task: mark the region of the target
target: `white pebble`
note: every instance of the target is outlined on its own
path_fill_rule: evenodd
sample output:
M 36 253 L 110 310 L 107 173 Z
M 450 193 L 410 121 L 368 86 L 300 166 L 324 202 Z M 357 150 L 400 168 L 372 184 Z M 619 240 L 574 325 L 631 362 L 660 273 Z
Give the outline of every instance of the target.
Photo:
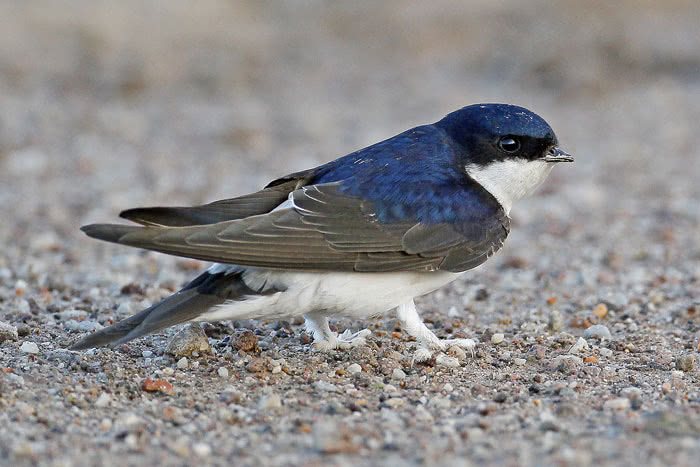
M 273 409 L 282 407 L 281 399 L 279 395 L 280 394 L 272 393 L 262 397 L 258 403 L 258 407 L 263 410 Z
M 449 393 L 453 391 L 454 390 L 453 386 L 449 383 L 446 383 L 443 387 L 443 389 L 444 391 Z
M 20 347 L 20 351 L 24 353 L 32 354 L 36 354 L 39 353 L 39 349 L 36 343 L 31 342 L 27 341 L 24 341 Z
M 356 363 L 353 363 L 347 367 L 347 372 L 352 375 L 359 373 L 363 370 L 362 369 L 360 365 Z
M 491 338 L 491 342 L 494 344 L 499 344 L 503 342 L 505 337 L 503 333 L 494 333 Z
M 583 336 L 586 338 L 611 339 L 611 333 L 607 326 L 603 325 L 594 325 L 587 328 L 584 332 Z
M 392 379 L 397 380 L 402 380 L 406 378 L 406 375 L 404 371 L 399 368 L 395 368 L 392 373 Z
M 165 367 L 167 368 L 163 368 L 161 371 L 163 375 L 169 376 L 174 374 L 174 369 L 169 367 Z
M 123 316 L 127 316 L 132 314 L 132 312 L 130 304 L 125 302 L 125 303 L 120 304 L 116 310 L 116 314 L 121 317 Z
M 513 361 L 514 364 L 518 366 L 523 366 L 526 364 L 526 360 L 522 358 L 515 358 Z
M 17 311 L 21 313 L 29 313 L 31 308 L 28 301 L 24 299 L 20 299 L 17 303 Z
M 186 369 L 189 365 L 187 357 L 182 357 L 177 363 L 176 365 L 178 369 Z
M 314 383 L 314 387 L 317 391 L 324 392 L 335 392 L 339 389 L 335 385 L 326 381 L 321 380 Z
M 102 392 L 95 402 L 95 406 L 100 407 L 104 407 L 108 405 L 110 401 L 111 398 L 110 398 L 109 394 Z
M 192 448 L 193 453 L 197 455 L 199 457 L 206 457 L 210 456 L 212 451 L 211 447 L 207 444 L 206 443 L 198 442 L 193 445 Z
M 224 378 L 228 378 L 229 374 L 229 373 L 228 369 L 224 367 L 220 367 L 217 372 L 220 377 Z
M 153 352 L 149 350 L 146 350 L 142 351 L 142 357 L 147 358 L 149 358 L 153 356 Z
M 580 337 L 574 345 L 570 348 L 569 352 L 570 354 L 574 354 L 582 352 L 588 349 L 588 345 L 585 339 L 581 337 Z
M 459 367 L 459 360 L 456 358 L 444 355 L 445 354 L 439 354 L 436 358 L 436 365 L 443 366 L 451 368 L 455 368 Z
M 605 357 L 611 357 L 613 353 L 614 352 L 610 349 L 606 348 L 601 348 L 600 350 L 600 354 Z

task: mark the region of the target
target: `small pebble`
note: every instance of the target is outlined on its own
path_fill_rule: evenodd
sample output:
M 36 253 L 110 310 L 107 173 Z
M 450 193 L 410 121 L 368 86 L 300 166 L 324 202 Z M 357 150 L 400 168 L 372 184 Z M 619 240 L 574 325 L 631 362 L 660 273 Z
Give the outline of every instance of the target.
M 604 409 L 619 410 L 625 410 L 631 408 L 631 403 L 629 398 L 625 397 L 610 399 L 604 403 Z
M 100 396 L 96 399 L 95 404 L 95 406 L 100 407 L 104 407 L 108 405 L 111 399 L 110 395 L 104 392 L 100 394 Z
M 607 326 L 603 325 L 594 325 L 587 328 L 584 332 L 583 337 L 586 338 L 611 339 L 611 333 Z
M 695 361 L 695 357 L 692 355 L 682 355 L 676 359 L 676 369 L 684 372 L 688 372 L 692 370 L 694 366 Z
M 465 360 L 467 355 L 465 351 L 465 350 L 460 347 L 455 345 L 450 347 L 447 352 L 450 356 L 454 357 L 461 361 Z
M 231 344 L 233 348 L 247 352 L 253 352 L 258 350 L 259 344 L 258 337 L 252 332 L 248 330 L 243 330 L 234 335 Z
M 198 457 L 206 457 L 210 456 L 212 451 L 211 447 L 207 444 L 202 442 L 198 442 L 198 443 L 193 444 L 192 449 L 193 453 Z
M 503 333 L 496 333 L 492 335 L 491 339 L 491 343 L 495 344 L 499 344 L 503 342 L 505 337 Z
M 174 388 L 171 384 L 166 381 L 162 379 L 152 379 L 147 377 L 144 381 L 142 385 L 142 389 L 147 392 L 157 392 L 168 393 L 172 392 Z
M 593 310 L 593 314 L 602 319 L 606 317 L 608 313 L 608 308 L 606 304 L 604 303 L 599 303 L 599 304 L 595 306 Z
M 326 381 L 321 380 L 314 383 L 314 387 L 317 391 L 324 392 L 335 392 L 339 389 L 335 385 Z
M 7 323 L 0 321 L 0 343 L 7 341 L 13 341 L 18 339 L 18 333 L 16 327 Z
M 605 348 L 601 348 L 600 351 L 599 351 L 602 356 L 606 357 L 610 357 L 613 355 L 613 351 L 611 349 Z
M 438 354 L 436 358 L 436 364 L 439 366 L 443 366 L 451 368 L 456 368 L 460 366 L 459 360 L 457 358 L 448 356 L 443 354 Z
M 353 363 L 347 367 L 347 372 L 352 375 L 359 373 L 362 371 L 362 367 L 358 364 L 357 363 Z
M 113 424 L 111 419 L 109 418 L 104 418 L 100 423 L 100 430 L 104 432 L 109 431 L 112 427 Z
M 642 391 L 640 388 L 636 387 L 625 387 L 627 388 L 623 388 L 620 392 L 620 396 L 621 395 L 630 399 L 640 398 L 642 395 Z
M 228 378 L 229 374 L 229 372 L 227 368 L 225 367 L 220 367 L 217 371 L 218 375 L 223 378 Z
M 402 380 L 406 378 L 406 375 L 404 371 L 399 368 L 395 368 L 392 372 L 392 379 L 397 380 Z
M 258 408 L 262 410 L 276 409 L 282 407 L 281 399 L 279 394 L 275 393 L 270 394 L 266 395 L 261 398 L 258 404 Z
M 560 311 L 556 310 L 552 310 L 552 312 L 550 313 L 548 325 L 549 329 L 555 332 L 558 332 L 562 330 L 564 326 L 564 321 Z
M 133 314 L 132 311 L 131 306 L 130 304 L 125 302 L 126 303 L 121 303 L 117 308 L 115 312 L 117 316 L 122 317 L 124 317 L 129 316 Z
M 24 353 L 32 354 L 36 354 L 39 353 L 39 349 L 37 344 L 33 342 L 25 341 L 24 341 L 20 347 L 20 351 Z
M 178 369 L 184 369 L 188 368 L 189 365 L 187 357 L 183 357 L 177 361 L 176 365 Z
M 170 367 L 166 367 L 161 370 L 161 371 L 164 375 L 169 376 L 174 374 L 174 369 Z
M 147 358 L 149 358 L 153 356 L 153 352 L 149 350 L 146 350 L 142 351 L 142 357 Z
M 198 352 L 210 352 L 210 346 L 206 334 L 199 323 L 193 323 L 186 326 L 172 338 L 167 347 L 167 352 L 175 356 L 182 357 L 188 357 Z
M 388 398 L 384 403 L 394 409 L 399 408 L 405 405 L 406 401 L 404 399 L 400 398 Z
M 514 364 L 518 366 L 524 366 L 526 363 L 526 359 L 520 358 L 515 358 L 513 361 Z
M 443 389 L 444 391 L 449 393 L 453 391 L 454 390 L 453 386 L 449 383 L 446 383 L 443 387 Z
M 569 353 L 572 354 L 580 353 L 588 349 L 588 345 L 585 339 L 581 337 L 580 337 L 574 345 L 569 349 Z

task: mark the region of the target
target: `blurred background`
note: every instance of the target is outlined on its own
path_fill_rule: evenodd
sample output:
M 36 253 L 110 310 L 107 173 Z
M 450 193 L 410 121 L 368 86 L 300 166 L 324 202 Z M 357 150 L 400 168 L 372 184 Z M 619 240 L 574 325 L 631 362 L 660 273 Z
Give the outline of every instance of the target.
M 514 209 L 515 221 L 528 226 L 521 236 L 515 228 L 512 242 L 525 244 L 535 235 L 577 231 L 603 255 L 635 256 L 639 249 L 659 242 L 661 257 L 698 258 L 694 236 L 674 237 L 675 229 L 697 229 L 700 169 L 697 131 L 700 118 L 700 2 L 692 0 L 644 1 L 415 1 L 232 1 L 126 0 L 119 2 L 76 0 L 67 5 L 51 1 L 0 1 L 0 211 L 3 266 L 24 267 L 42 255 L 58 265 L 77 261 L 100 245 L 83 238 L 77 229 L 83 223 L 113 219 L 121 209 L 142 205 L 200 203 L 255 190 L 277 176 L 320 164 L 415 126 L 440 119 L 444 114 L 471 103 L 504 102 L 526 106 L 543 116 L 555 129 L 564 148 L 576 156 L 576 164 L 557 168 L 537 197 Z M 131 256 L 137 253 L 123 248 L 108 251 Z
M 421 465 L 446 463 L 457 451 L 494 465 L 646 465 L 661 454 L 659 465 L 694 465 L 698 459 L 697 373 L 687 373 L 688 393 L 679 385 L 676 356 L 697 352 L 700 339 L 700 34 L 700 0 L 558 0 L 403 1 L 126 0 L 0 1 L 0 320 L 18 327 L 19 340 L 4 342 L 0 354 L 0 402 L 24 400 L 0 414 L 0 456 L 13 465 L 105 463 L 181 465 L 175 445 L 192 446 L 191 462 L 202 463 L 202 452 L 259 464 L 346 465 L 315 457 L 306 420 L 350 420 L 350 409 L 323 408 L 331 393 L 311 392 L 307 376 L 279 386 L 284 403 L 277 416 L 217 421 L 219 410 L 234 400 L 217 396 L 233 384 L 251 397 L 241 404 L 255 408 L 264 387 L 232 366 L 232 377 L 216 377 L 217 356 L 173 379 L 182 413 L 198 423 L 163 425 L 158 411 L 169 397 L 144 397 L 137 383 L 166 361 L 164 334 L 136 341 L 124 350 L 74 354 L 59 350 L 88 331 L 126 316 L 171 293 L 206 264 L 94 241 L 78 231 L 84 223 L 115 221 L 120 210 L 143 205 L 193 205 L 257 190 L 275 177 L 318 165 L 475 102 L 503 102 L 529 107 L 549 122 L 576 163 L 558 166 L 536 195 L 514 206 L 512 231 L 502 251 L 486 264 L 417 302 L 423 318 L 442 336 L 455 330 L 479 341 L 476 356 L 443 380 L 441 369 L 406 369 L 418 384 L 400 413 L 408 421 L 364 451 L 366 456 L 404 456 Z M 278 338 L 276 323 L 243 323 L 305 376 L 309 365 L 325 375 L 343 355 L 308 354 L 301 325 Z M 587 326 L 601 321 L 614 335 L 608 354 L 575 375 L 557 362 Z M 369 407 L 353 416 L 356 437 L 390 428 L 383 400 L 368 381 Z M 340 328 L 385 330 L 377 342 L 390 346 L 404 343 L 391 315 L 365 322 L 333 322 Z M 474 414 L 492 412 L 496 393 L 509 395 L 501 416 L 460 434 L 442 435 Z M 645 389 L 642 411 L 609 411 L 607 402 L 618 403 L 630 384 Z M 430 385 L 453 395 L 425 405 L 436 415 L 420 422 L 417 400 Z M 132 411 L 150 422 L 141 439 L 119 428 L 122 415 Z M 643 430 L 639 413 L 674 406 L 688 421 L 669 416 Z M 39 343 L 41 353 L 26 354 L 21 339 Z M 112 392 L 111 406 L 100 409 L 91 401 Z M 492 346 L 494 332 L 506 333 L 504 345 Z M 520 355 L 527 366 L 516 368 L 505 363 Z M 136 454 L 129 439 L 145 443 Z M 338 431 L 320 424 L 322 434 Z

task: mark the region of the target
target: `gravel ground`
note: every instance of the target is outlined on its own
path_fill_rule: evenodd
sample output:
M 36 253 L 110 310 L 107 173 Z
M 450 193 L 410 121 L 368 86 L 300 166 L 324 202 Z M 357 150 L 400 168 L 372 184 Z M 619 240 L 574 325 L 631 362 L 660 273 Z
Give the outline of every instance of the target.
M 692 0 L 663 2 L 491 2 L 280 2 L 112 2 L 73 1 L 70 9 L 53 2 L 17 2 L 0 0 L 0 356 L 0 464 L 5 465 L 627 465 L 695 465 L 700 455 L 700 147 L 694 139 L 700 119 L 700 3 Z M 374 331 L 368 346 L 327 354 L 311 353 L 301 322 L 233 322 L 172 329 L 119 347 L 77 353 L 63 350 L 85 333 L 123 318 L 172 292 L 207 264 L 92 241 L 77 230 L 84 223 L 114 220 L 121 209 L 142 205 L 199 203 L 252 191 L 277 176 L 319 164 L 473 102 L 507 102 L 527 106 L 547 119 L 577 163 L 557 168 L 536 196 L 514 206 L 512 233 L 501 253 L 455 283 L 417 301 L 424 318 L 440 337 L 467 336 L 479 342 L 474 356 L 457 353 L 422 365 L 410 365 L 413 345 L 391 315 L 366 322 L 336 321 L 337 329 L 368 327 Z

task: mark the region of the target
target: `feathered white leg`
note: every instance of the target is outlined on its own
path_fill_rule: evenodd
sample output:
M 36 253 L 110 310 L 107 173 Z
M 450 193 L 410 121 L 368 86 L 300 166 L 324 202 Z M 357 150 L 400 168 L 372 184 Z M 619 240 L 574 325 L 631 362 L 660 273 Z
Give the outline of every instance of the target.
M 318 313 L 304 314 L 306 331 L 313 335 L 314 339 L 313 346 L 314 350 L 326 352 L 331 350 L 338 349 L 346 350 L 356 346 L 363 345 L 366 343 L 365 337 L 371 334 L 371 331 L 364 329 L 354 333 L 349 330 L 345 331 L 340 335 L 330 330 L 327 317 Z
M 476 344 L 472 339 L 439 339 L 424 323 L 418 314 L 413 299 L 397 307 L 397 316 L 402 328 L 410 335 L 417 339 L 419 346 L 414 355 L 413 362 L 420 362 L 425 361 L 431 358 L 434 351 L 439 351 L 444 352 L 452 346 L 456 346 L 470 351 L 473 355 Z

